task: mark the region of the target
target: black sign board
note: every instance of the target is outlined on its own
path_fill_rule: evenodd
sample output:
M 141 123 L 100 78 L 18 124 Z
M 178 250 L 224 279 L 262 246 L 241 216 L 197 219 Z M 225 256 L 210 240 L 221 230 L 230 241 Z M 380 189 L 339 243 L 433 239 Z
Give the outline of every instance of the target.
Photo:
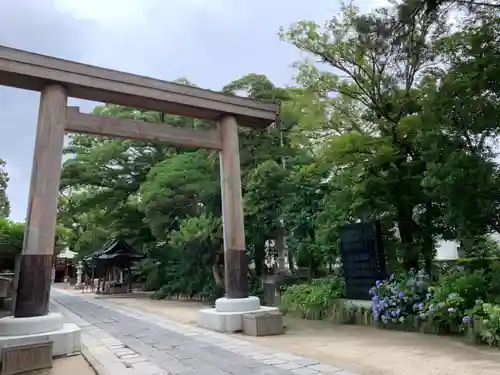
M 380 223 L 378 222 L 352 224 L 343 227 L 340 233 L 340 248 L 346 285 L 346 297 L 350 299 L 366 300 L 370 299 L 369 290 L 374 285 L 377 280 L 382 280 L 387 278 L 387 273 L 385 259 L 381 234 Z

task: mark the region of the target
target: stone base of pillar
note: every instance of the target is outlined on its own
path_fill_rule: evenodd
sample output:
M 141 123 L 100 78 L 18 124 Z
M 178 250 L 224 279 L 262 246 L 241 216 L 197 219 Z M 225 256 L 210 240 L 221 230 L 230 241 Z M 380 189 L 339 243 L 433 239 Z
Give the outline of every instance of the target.
M 20 345 L 49 340 L 53 342 L 53 356 L 69 355 L 80 352 L 81 348 L 81 330 L 76 324 L 70 323 L 64 323 L 64 319 L 62 315 L 57 313 L 52 313 L 42 316 L 23 318 L 14 318 L 13 316 L 5 317 L 0 319 L 0 350 L 4 347 L 14 345 Z
M 279 309 L 275 307 L 260 306 L 260 299 L 257 297 L 251 296 L 246 298 L 229 299 L 225 298 L 219 298 L 216 302 L 216 308 L 207 308 L 200 310 L 198 317 L 198 325 L 201 327 L 220 332 L 226 332 L 230 333 L 240 331 L 243 329 L 243 315 L 248 313 L 267 312 L 275 312 Z

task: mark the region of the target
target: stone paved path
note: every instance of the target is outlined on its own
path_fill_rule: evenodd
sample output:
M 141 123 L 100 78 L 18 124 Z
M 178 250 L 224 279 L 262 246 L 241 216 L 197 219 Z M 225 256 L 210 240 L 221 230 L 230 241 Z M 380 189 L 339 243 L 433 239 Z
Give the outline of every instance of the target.
M 51 310 L 61 312 L 71 321 L 82 327 L 82 339 L 84 347 L 91 353 L 110 375 L 194 375 L 198 374 L 215 375 L 357 375 L 343 369 L 321 364 L 316 361 L 258 346 L 239 339 L 233 335 L 218 333 L 178 323 L 152 315 L 140 313 L 117 306 L 103 300 L 85 298 L 53 289 Z

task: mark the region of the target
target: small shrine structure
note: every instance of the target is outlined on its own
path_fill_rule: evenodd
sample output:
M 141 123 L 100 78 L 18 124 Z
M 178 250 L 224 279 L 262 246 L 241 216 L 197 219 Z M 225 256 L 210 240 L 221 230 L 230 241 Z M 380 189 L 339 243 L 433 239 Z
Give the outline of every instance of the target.
M 76 264 L 74 263 L 75 259 L 76 253 L 65 247 L 56 257 L 54 264 L 54 282 L 69 282 L 70 284 L 74 283 L 76 275 Z
M 144 254 L 136 250 L 122 239 L 115 238 L 107 242 L 102 249 L 91 254 L 84 259 L 87 271 L 87 275 L 93 279 L 97 278 L 98 280 L 96 293 L 105 294 L 128 293 L 132 288 L 132 277 L 131 266 L 135 263 L 145 258 Z M 126 272 L 126 277 L 123 276 Z

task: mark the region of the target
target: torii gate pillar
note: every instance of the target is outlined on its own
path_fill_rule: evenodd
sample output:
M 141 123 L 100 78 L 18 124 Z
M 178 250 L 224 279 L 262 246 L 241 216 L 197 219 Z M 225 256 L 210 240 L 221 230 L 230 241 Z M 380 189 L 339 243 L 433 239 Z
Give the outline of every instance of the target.
M 58 202 L 62 155 L 65 131 L 66 108 L 68 95 L 64 87 L 60 85 L 55 84 L 46 86 L 41 92 L 41 96 L 36 136 L 29 198 L 22 253 L 20 257 L 15 288 L 14 317 L 21 318 L 43 316 L 47 315 L 49 310 L 51 279 L 53 260 L 57 208 Z
M 223 231 L 226 297 L 217 299 L 215 308 L 209 309 L 202 309 L 199 314 L 198 322 L 200 326 L 220 332 L 235 332 L 243 329 L 243 314 L 251 312 L 268 311 L 277 311 L 276 307 L 261 307 L 259 297 L 248 296 L 248 263 L 245 248 L 245 239 L 243 205 L 238 132 L 238 125 L 235 117 L 226 115 L 218 121 L 218 127 L 221 139 L 220 164 L 222 205 Z
M 243 205 L 241 182 L 240 157 L 239 152 L 238 127 L 235 117 L 230 116 L 225 116 L 218 123 L 221 138 L 222 148 L 220 155 L 220 169 L 222 204 L 223 237 L 224 247 L 225 285 L 226 297 L 231 299 L 248 297 L 248 283 L 247 279 L 248 265 L 245 249 L 245 239 Z

